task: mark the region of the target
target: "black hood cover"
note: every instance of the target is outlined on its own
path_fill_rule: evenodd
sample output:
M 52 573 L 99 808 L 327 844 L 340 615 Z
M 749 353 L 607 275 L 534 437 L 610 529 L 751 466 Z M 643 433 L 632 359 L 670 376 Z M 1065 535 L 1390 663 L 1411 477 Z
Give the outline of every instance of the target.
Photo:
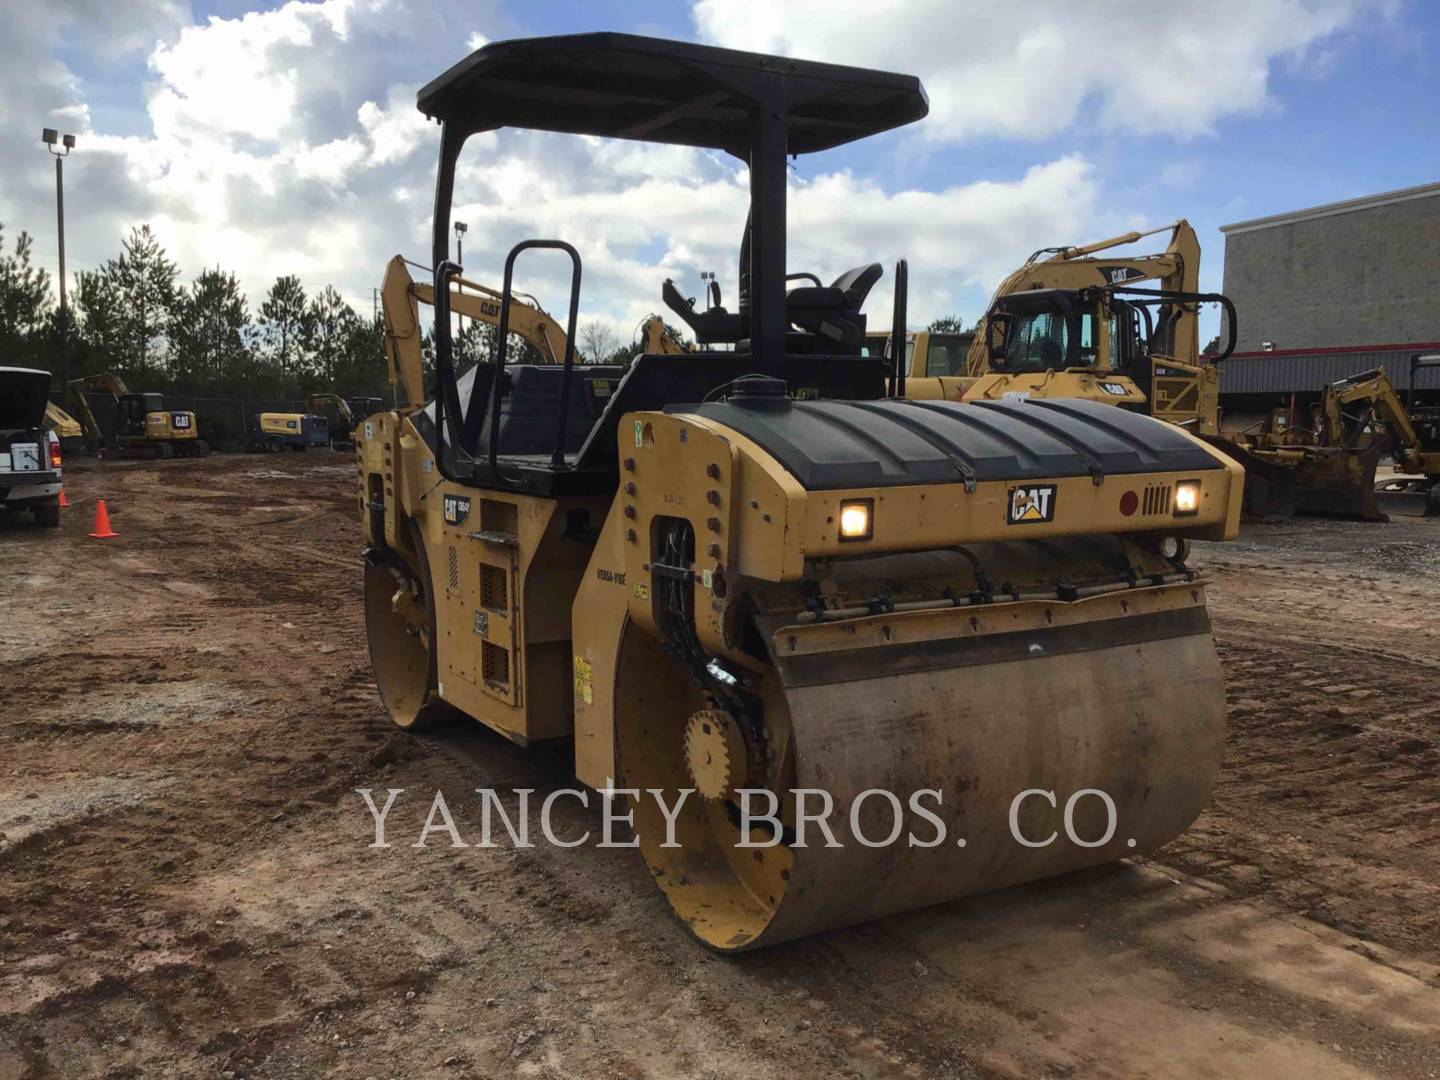
M 795 401 L 739 398 L 721 402 L 667 408 L 666 412 L 691 413 L 723 424 L 759 444 L 811 491 L 942 483 L 1002 481 L 1180 471 L 1201 472 L 1224 467 L 1217 457 L 1170 424 L 1111 405 L 1075 399 L 1031 399 L 964 403 L 902 400 L 856 401 Z

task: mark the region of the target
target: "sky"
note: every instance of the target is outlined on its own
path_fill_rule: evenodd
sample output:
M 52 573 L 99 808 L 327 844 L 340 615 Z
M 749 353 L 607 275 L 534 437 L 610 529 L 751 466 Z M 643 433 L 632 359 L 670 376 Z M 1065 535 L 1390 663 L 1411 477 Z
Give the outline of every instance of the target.
M 910 260 L 910 324 L 949 314 L 978 318 L 994 285 L 1032 251 L 1190 219 L 1202 241 L 1201 288 L 1221 287 L 1224 223 L 1440 180 L 1440 5 L 1423 0 L 1212 0 L 1138 6 L 1091 0 L 827 0 L 719 0 L 563 3 L 550 0 L 299 0 L 267 5 L 228 0 L 0 0 L 0 218 L 8 243 L 22 229 L 33 234 L 38 262 L 56 269 L 54 168 L 38 135 L 44 126 L 76 134 L 79 145 L 65 165 L 67 262 L 72 275 L 114 256 L 130 227 L 149 222 L 188 280 L 216 264 L 239 275 L 254 313 L 275 276 L 294 272 L 313 292 L 329 282 L 365 313 L 392 254 L 426 262 L 437 130 L 414 109 L 416 89 L 488 40 L 610 29 L 918 74 L 932 105 L 927 119 L 863 143 L 797 159 L 789 179 L 789 266 L 827 279 L 872 260 L 888 268 L 867 307 L 873 325 L 889 325 L 889 269 L 900 256 Z M 466 276 L 498 285 L 509 246 L 528 235 L 567 238 L 584 258 L 581 319 L 601 319 L 623 340 L 656 309 L 665 277 L 695 296 L 701 271 L 715 271 L 730 298 L 747 197 L 744 166 L 722 153 L 506 130 L 470 139 L 459 165 L 455 217 L 467 223 Z M 556 313 L 567 306 L 568 267 L 538 255 L 519 270 L 516 285 Z

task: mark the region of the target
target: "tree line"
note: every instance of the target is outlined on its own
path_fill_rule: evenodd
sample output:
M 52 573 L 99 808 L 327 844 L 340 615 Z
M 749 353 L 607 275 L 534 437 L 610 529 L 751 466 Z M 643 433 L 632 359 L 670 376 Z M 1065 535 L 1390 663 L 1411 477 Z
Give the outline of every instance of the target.
M 133 389 L 214 397 L 291 398 L 313 391 L 336 391 L 346 395 L 384 396 L 387 386 L 382 320 L 359 315 L 330 284 L 311 295 L 295 275 L 278 276 L 254 311 L 236 276 L 218 267 L 202 271 L 188 286 L 181 283 L 179 270 L 148 225 L 140 225 L 122 240 L 120 253 L 96 269 L 77 272 L 70 295 L 69 344 L 71 379 L 108 371 L 120 374 Z M 61 318 L 50 272 L 33 264 L 33 239 L 23 231 L 9 244 L 0 224 L 0 363 L 60 371 Z
M 120 252 L 96 269 L 77 272 L 70 301 L 69 350 L 71 379 L 114 371 L 134 389 L 206 397 L 291 400 L 312 392 L 334 391 L 344 395 L 386 397 L 388 392 L 382 318 L 360 316 L 330 284 L 311 294 L 294 274 L 278 276 L 254 311 L 236 276 L 218 267 L 204 270 L 187 286 L 149 225 L 139 225 L 122 240 Z M 34 264 L 32 236 L 23 231 L 10 244 L 0 223 L 0 364 L 60 371 L 61 318 L 50 272 Z M 577 362 L 627 365 L 641 349 L 639 343 L 622 344 L 604 324 L 595 319 L 579 326 L 576 345 Z M 461 371 L 496 354 L 497 332 L 488 324 L 466 319 L 455 338 L 456 364 Z M 509 352 L 511 362 L 537 362 L 541 357 L 531 346 L 516 337 Z M 959 330 L 963 324 L 956 315 L 933 321 L 930 330 Z M 429 333 L 422 344 L 427 370 L 434 355 Z

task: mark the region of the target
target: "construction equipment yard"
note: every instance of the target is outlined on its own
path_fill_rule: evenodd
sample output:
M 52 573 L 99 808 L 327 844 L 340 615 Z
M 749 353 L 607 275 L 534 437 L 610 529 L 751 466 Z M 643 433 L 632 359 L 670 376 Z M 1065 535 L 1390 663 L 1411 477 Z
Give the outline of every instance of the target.
M 66 462 L 67 509 L 58 535 L 0 513 L 11 586 L 0 594 L 0 654 L 26 677 L 8 680 L 0 744 L 0 1077 L 69 1075 L 1006 1076 L 1440 1076 L 1440 623 L 1440 518 L 1248 525 L 1231 544 L 1195 543 L 1190 562 L 1203 574 L 1227 689 L 1228 729 L 1214 806 L 1158 853 L 736 955 L 713 955 L 686 936 L 634 851 L 477 845 L 480 789 L 576 789 L 574 756 L 564 741 L 520 749 L 479 723 L 422 735 L 396 729 L 376 691 L 364 634 L 355 464 L 346 457 L 313 454 L 136 462 Z M 600 807 L 562 799 L 554 819 L 562 838 L 600 830 Z M 437 830 L 415 849 L 436 789 L 444 789 L 465 849 Z M 400 789 L 379 850 L 360 789 Z M 87 537 L 98 498 L 105 498 L 118 539 Z

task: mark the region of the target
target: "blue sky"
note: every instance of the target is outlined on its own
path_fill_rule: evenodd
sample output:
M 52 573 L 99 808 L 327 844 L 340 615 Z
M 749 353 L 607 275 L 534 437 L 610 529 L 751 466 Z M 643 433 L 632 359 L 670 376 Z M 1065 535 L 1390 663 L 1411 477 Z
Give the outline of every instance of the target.
M 1398 0 L 1226 0 L 1140 9 L 1101 3 L 1011 0 L 1001 21 L 990 3 L 917 0 L 902 4 L 739 0 L 656 3 L 357 0 L 259 5 L 228 1 L 137 0 L 120 13 L 94 0 L 15 9 L 0 81 L 10 107 L 0 126 L 8 167 L 0 177 L 0 224 L 34 232 L 41 261 L 54 265 L 53 186 L 36 128 L 48 123 L 82 135 L 70 172 L 72 267 L 95 265 L 113 253 L 128 226 L 150 220 L 187 274 L 216 263 L 237 270 L 256 306 L 276 273 L 298 272 L 313 289 L 332 281 L 360 307 L 391 253 L 423 254 L 434 134 L 413 115 L 413 90 L 467 51 L 472 39 L 617 29 L 912 71 L 932 92 L 932 116 L 918 126 L 798 163 L 792 200 L 792 268 L 834 272 L 859 262 L 909 256 L 917 318 L 956 311 L 973 320 L 996 280 L 1035 247 L 1086 241 L 1185 215 L 1198 229 L 1204 250 L 1202 286 L 1220 287 L 1225 223 L 1440 179 L 1440 5 Z M 741 186 L 734 163 L 696 155 L 652 155 L 637 147 L 573 148 L 508 135 L 470 147 L 460 193 L 473 224 L 467 260 L 480 278 L 497 277 L 507 242 L 533 231 L 574 231 L 591 272 L 582 310 L 612 323 L 618 335 L 656 304 L 663 276 L 690 283 L 706 267 L 730 276 Z M 546 307 L 564 307 L 551 276 L 534 279 Z

